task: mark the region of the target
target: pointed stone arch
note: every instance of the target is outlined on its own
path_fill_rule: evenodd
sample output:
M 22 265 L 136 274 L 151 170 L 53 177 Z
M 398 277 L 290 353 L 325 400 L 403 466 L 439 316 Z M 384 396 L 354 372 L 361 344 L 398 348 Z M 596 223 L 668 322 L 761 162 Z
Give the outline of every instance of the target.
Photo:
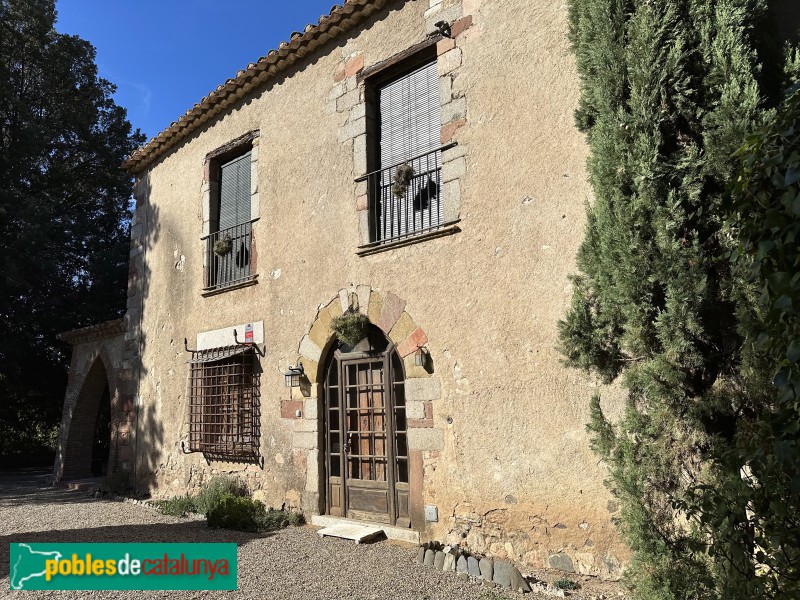
M 59 339 L 71 343 L 73 347 L 68 383 L 65 397 L 53 476 L 54 481 L 91 476 L 92 447 L 100 401 L 110 402 L 110 432 L 108 466 L 108 474 L 113 473 L 120 461 L 121 439 L 127 431 L 128 421 L 123 402 L 123 384 L 120 374 L 122 364 L 123 326 L 122 321 L 118 320 L 60 335 Z

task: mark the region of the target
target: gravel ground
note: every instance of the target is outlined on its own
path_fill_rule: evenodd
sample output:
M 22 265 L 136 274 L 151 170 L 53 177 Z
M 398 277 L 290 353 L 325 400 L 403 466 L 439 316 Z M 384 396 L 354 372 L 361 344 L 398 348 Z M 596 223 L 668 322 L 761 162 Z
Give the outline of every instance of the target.
M 84 493 L 54 489 L 46 486 L 46 474 L 41 471 L 0 473 L 0 593 L 16 598 L 38 597 L 169 598 L 231 597 L 273 599 L 442 599 L 521 600 L 521 594 L 462 581 L 451 573 L 441 573 L 416 564 L 416 548 L 385 541 L 362 545 L 330 538 L 321 539 L 312 526 L 294 527 L 263 536 L 208 528 L 203 520 L 182 519 L 163 515 L 147 507 L 90 498 Z M 238 546 L 238 592 L 9 592 L 9 542 L 236 542 Z M 553 597 L 526 593 L 525 598 L 531 600 L 548 599 Z M 572 598 L 596 597 L 579 593 Z M 618 597 L 616 593 L 605 593 L 606 598 Z

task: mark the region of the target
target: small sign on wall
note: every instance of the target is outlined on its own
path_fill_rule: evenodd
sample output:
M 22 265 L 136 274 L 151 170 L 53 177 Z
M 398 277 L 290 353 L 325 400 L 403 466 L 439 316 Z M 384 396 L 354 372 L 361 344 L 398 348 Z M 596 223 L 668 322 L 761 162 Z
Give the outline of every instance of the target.
M 197 335 L 197 350 L 204 350 L 229 346 L 233 346 L 235 343 L 233 331 L 236 329 L 239 342 L 258 344 L 264 344 L 264 325 L 263 321 L 254 321 L 211 331 L 202 332 Z

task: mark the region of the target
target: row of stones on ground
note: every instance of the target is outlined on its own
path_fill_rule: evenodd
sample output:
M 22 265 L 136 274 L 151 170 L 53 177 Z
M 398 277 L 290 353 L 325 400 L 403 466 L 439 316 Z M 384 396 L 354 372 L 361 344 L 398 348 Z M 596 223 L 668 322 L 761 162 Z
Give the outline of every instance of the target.
M 417 562 L 443 572 L 452 572 L 465 581 L 472 580 L 491 587 L 502 587 L 523 593 L 536 592 L 558 597 L 565 597 L 563 590 L 555 589 L 541 582 L 527 579 L 511 562 L 500 560 L 494 560 L 488 557 L 472 556 L 452 546 L 444 546 L 437 542 L 427 542 L 418 548 Z
M 157 511 L 158 507 L 155 501 L 144 499 L 138 499 L 126 496 L 106 492 L 99 488 L 94 488 L 86 492 L 86 495 L 96 499 L 138 505 L 152 510 Z

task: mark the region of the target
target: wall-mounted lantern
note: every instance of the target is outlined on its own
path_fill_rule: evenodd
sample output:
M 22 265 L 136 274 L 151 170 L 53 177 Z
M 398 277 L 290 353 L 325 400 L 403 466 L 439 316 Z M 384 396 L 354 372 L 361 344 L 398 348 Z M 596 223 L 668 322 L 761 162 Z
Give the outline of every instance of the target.
M 289 366 L 288 371 L 285 375 L 285 386 L 291 388 L 300 386 L 301 379 L 304 375 L 304 367 L 300 361 L 297 366 Z
M 418 347 L 415 353 L 415 366 L 424 367 L 426 363 L 427 351 L 422 347 Z

